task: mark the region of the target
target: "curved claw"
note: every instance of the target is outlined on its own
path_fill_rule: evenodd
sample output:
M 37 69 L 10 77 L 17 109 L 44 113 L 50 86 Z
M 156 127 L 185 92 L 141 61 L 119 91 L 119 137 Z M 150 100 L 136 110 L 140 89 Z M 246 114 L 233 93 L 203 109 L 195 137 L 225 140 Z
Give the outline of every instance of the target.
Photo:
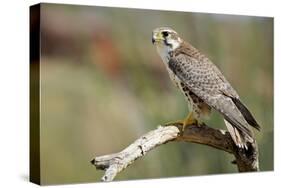
M 195 119 L 192 112 L 190 113 L 189 113 L 185 119 L 181 120 L 173 121 L 174 122 L 169 122 L 164 125 L 168 126 L 166 125 L 173 125 L 171 124 L 176 125 L 174 124 L 182 125 L 182 131 L 184 132 L 186 126 L 193 125 L 198 125 L 198 123 L 197 119 Z

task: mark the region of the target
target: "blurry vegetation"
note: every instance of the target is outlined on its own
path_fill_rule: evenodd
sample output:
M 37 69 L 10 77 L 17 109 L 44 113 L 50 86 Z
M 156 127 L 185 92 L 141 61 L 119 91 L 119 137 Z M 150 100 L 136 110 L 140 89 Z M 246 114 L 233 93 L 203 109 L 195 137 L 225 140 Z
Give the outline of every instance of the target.
M 262 127 L 262 132 L 256 133 L 260 152 L 260 167 L 262 171 L 273 170 L 273 19 L 269 18 L 207 14 L 129 9 L 43 4 L 41 12 L 41 116 L 41 171 L 43 184 L 51 184 L 94 181 L 99 181 L 103 171 L 96 171 L 89 161 L 95 156 L 119 151 L 141 135 L 165 122 L 182 118 L 186 115 L 188 109 L 183 96 L 172 84 L 161 60 L 151 42 L 151 33 L 154 28 L 161 26 L 169 26 L 173 28 L 185 39 L 205 54 L 218 66 L 240 95 L 241 99 L 251 110 Z M 235 165 L 230 164 L 232 157 L 224 152 L 200 145 L 188 143 L 170 143 L 156 149 L 145 157 L 137 161 L 118 176 L 116 180 L 200 175 L 237 172 Z M 222 118 L 215 112 L 207 123 L 215 127 L 225 129 Z

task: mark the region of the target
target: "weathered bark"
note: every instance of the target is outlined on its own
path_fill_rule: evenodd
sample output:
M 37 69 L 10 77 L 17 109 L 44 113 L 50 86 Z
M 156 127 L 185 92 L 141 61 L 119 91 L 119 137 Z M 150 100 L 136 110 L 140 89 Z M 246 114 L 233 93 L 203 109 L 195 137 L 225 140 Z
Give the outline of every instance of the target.
M 149 151 L 158 146 L 166 143 L 170 141 L 180 141 L 191 142 L 210 146 L 224 151 L 233 154 L 236 160 L 233 163 L 237 164 L 238 170 L 240 172 L 259 171 L 258 154 L 258 148 L 256 142 L 252 143 L 248 143 L 248 150 L 238 148 L 234 143 L 231 138 L 230 134 L 226 131 L 222 130 L 214 129 L 205 125 L 198 126 L 194 125 L 187 126 L 182 133 L 182 126 L 180 125 L 171 124 L 166 126 L 161 126 L 156 129 L 149 132 L 138 139 L 133 143 L 123 150 L 121 152 L 97 157 L 91 161 L 94 166 L 98 169 L 105 170 L 105 174 L 102 178 L 102 181 L 112 181 L 117 174 L 118 173 L 123 170 L 131 164 L 137 159 L 145 155 Z

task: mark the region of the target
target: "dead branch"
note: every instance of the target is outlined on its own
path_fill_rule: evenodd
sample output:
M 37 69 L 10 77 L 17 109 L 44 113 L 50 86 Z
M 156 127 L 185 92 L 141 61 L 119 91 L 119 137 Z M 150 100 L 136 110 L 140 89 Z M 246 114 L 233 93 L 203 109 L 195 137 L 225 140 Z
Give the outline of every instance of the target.
M 90 162 L 98 169 L 105 170 L 105 175 L 102 177 L 102 181 L 112 181 L 116 175 L 127 167 L 131 164 L 137 159 L 145 155 L 149 151 L 158 146 L 166 143 L 170 141 L 180 141 L 191 142 L 210 146 L 229 153 L 233 154 L 235 158 L 234 164 L 237 164 L 238 170 L 240 172 L 259 171 L 258 154 L 258 148 L 256 142 L 252 143 L 248 143 L 248 150 L 238 148 L 234 143 L 231 138 L 230 134 L 226 131 L 222 130 L 214 129 L 206 125 L 202 125 L 198 126 L 194 125 L 187 126 L 182 133 L 182 125 L 177 125 L 171 124 L 166 126 L 160 126 L 156 129 L 149 132 L 142 136 L 126 148 L 120 152 L 102 156 L 96 157 Z

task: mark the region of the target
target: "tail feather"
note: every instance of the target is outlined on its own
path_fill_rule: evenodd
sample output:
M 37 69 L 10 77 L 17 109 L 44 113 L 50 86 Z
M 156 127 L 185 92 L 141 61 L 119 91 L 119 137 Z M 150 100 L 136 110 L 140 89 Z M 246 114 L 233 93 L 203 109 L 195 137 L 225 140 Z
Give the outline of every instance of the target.
M 260 130 L 260 127 L 256 121 L 251 113 L 243 103 L 237 98 L 231 98 L 234 103 L 241 113 L 249 125 L 250 125 L 258 130 Z
M 247 144 L 247 142 L 251 142 L 252 143 L 254 141 L 253 138 L 248 135 L 243 133 L 233 126 L 228 121 L 224 119 L 225 124 L 234 142 L 239 148 L 243 148 L 248 149 Z

